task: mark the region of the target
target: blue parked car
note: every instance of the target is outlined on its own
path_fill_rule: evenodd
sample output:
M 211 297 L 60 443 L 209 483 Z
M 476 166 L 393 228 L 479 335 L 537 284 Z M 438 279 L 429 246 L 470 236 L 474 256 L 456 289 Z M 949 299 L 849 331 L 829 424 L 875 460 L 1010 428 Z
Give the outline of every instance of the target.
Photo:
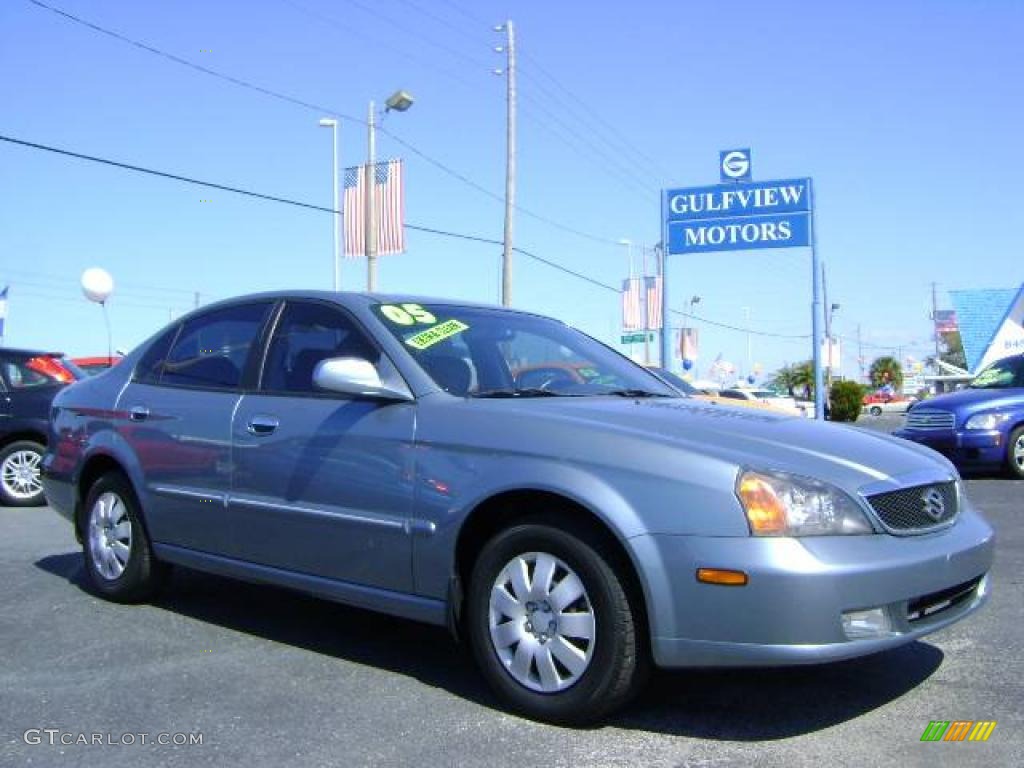
M 972 381 L 967 389 L 935 397 L 914 405 L 908 413 L 904 427 L 895 432 L 897 436 L 923 444 L 945 455 L 957 465 L 965 469 L 1004 470 L 1013 478 L 1024 479 L 1024 354 L 997 361 L 980 372 Z
M 807 664 L 855 657 L 899 646 L 964 618 L 987 601 L 994 532 L 968 499 L 955 468 L 936 453 L 888 435 L 682 397 L 647 370 L 566 324 L 526 312 L 399 296 L 292 291 L 250 296 L 204 307 L 166 327 L 103 376 L 77 383 L 56 396 L 44 469 L 46 497 L 74 526 L 92 585 L 110 600 L 136 603 L 154 594 L 172 564 L 289 587 L 338 601 L 448 627 L 468 643 L 484 677 L 507 705 L 532 717 L 563 723 L 593 721 L 629 700 L 651 668 Z

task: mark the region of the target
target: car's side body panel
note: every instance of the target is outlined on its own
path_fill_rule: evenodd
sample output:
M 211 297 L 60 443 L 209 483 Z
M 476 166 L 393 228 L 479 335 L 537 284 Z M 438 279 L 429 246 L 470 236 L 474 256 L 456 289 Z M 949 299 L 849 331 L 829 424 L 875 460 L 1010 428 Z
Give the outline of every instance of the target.
M 253 393 L 245 395 L 235 411 L 231 433 L 233 478 L 228 501 L 233 533 L 225 554 L 254 563 L 385 589 L 412 592 L 410 518 L 412 514 L 413 446 L 416 406 L 329 397 L 293 397 Z M 268 434 L 253 434 L 252 423 L 267 418 L 278 425 Z

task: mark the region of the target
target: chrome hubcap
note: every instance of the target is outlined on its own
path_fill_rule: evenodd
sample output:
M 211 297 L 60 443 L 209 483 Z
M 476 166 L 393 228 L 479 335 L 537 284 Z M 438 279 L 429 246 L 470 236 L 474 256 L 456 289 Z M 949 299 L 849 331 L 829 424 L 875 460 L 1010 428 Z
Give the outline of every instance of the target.
M 6 457 L 0 469 L 0 479 L 6 492 L 11 496 L 20 500 L 27 500 L 39 495 L 43 490 L 40 478 L 40 466 L 41 457 L 38 452 L 31 450 L 19 450 Z
M 93 561 L 101 576 L 108 580 L 116 580 L 124 571 L 130 555 L 132 540 L 132 528 L 124 501 L 114 492 L 105 492 L 97 498 L 90 511 L 88 534 L 88 542 Z
M 489 627 L 493 648 L 509 674 L 521 685 L 538 692 L 555 692 L 567 689 L 577 682 L 585 672 L 593 656 L 596 624 L 592 606 L 582 581 L 563 561 L 547 553 L 530 552 L 516 557 L 506 564 L 493 583 L 489 606 Z
M 1018 468 L 1024 468 L 1024 433 L 1018 437 L 1018 438 L 1014 445 L 1013 452 L 1013 459 Z

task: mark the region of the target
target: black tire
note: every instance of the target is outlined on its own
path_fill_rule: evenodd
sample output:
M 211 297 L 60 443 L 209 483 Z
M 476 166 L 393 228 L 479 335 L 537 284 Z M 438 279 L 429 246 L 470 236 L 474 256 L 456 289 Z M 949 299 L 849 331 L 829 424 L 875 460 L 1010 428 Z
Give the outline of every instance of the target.
M 44 506 L 46 502 L 42 487 L 39 483 L 39 468 L 45 449 L 44 444 L 31 440 L 17 440 L 5 446 L 0 451 L 0 504 L 17 507 Z M 30 480 L 33 486 L 38 485 L 38 491 L 23 487 L 25 479 L 21 472 L 26 471 L 22 462 L 29 457 L 35 462 L 34 480 Z
M 871 406 L 869 410 L 871 415 L 877 417 L 882 415 L 882 409 L 878 406 Z
M 1018 450 L 1018 443 L 1024 439 L 1024 426 L 1020 426 L 1013 430 L 1010 435 L 1007 445 L 1006 465 L 1008 474 L 1015 479 L 1024 479 L 1024 463 L 1019 463 L 1014 453 Z
M 86 570 L 92 587 L 104 597 L 114 602 L 133 603 L 143 602 L 156 595 L 166 578 L 169 566 L 156 560 L 140 514 L 140 506 L 131 483 L 121 472 L 110 472 L 100 477 L 89 489 L 82 511 L 81 529 Z M 101 547 L 94 546 L 94 535 L 99 542 L 103 535 L 92 528 L 100 517 L 97 503 L 102 497 L 107 503 L 113 496 L 122 505 L 113 507 L 119 523 L 127 523 L 130 534 L 127 545 L 123 544 L 124 538 L 120 537 L 123 546 L 127 547 L 127 558 L 119 573 L 112 572 L 104 564 Z M 112 536 L 117 532 L 111 529 Z
M 549 515 L 544 522 L 534 519 L 521 522 L 496 534 L 483 548 L 473 568 L 467 596 L 466 615 L 468 638 L 481 673 L 501 700 L 514 710 L 530 718 L 554 723 L 578 725 L 599 719 L 625 704 L 638 690 L 646 677 L 649 666 L 645 629 L 638 597 L 631 601 L 621 568 L 626 566 L 602 538 L 569 521 L 554 528 Z M 593 618 L 594 636 L 589 662 L 570 687 L 554 692 L 535 691 L 518 681 L 500 659 L 492 639 L 489 621 L 491 593 L 499 574 L 514 558 L 529 553 L 543 553 L 563 562 L 581 580 Z M 531 627 L 525 617 L 523 626 Z

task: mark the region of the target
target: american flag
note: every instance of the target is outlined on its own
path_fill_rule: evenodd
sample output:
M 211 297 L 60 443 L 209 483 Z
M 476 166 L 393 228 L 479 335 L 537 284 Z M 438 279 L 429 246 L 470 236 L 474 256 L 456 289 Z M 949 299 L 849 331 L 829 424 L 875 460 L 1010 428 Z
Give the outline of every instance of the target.
M 661 276 L 645 276 L 646 293 L 647 329 L 658 330 L 662 328 L 662 280 Z
M 679 352 L 682 359 L 694 361 L 698 359 L 699 344 L 698 339 L 698 329 L 694 328 L 682 328 L 680 332 L 679 341 Z
M 641 279 L 632 277 L 623 281 L 622 300 L 622 326 L 625 331 L 643 330 L 642 321 L 643 315 L 642 310 Z
M 1 292 L 0 290 L 0 340 L 2 340 L 4 333 L 4 328 L 7 315 L 7 310 L 9 286 L 5 286 Z
M 649 330 L 659 330 L 662 326 L 662 279 L 659 275 L 658 276 L 632 277 L 623 281 L 622 300 L 622 323 L 624 331 Z M 644 325 L 645 314 L 648 322 Z
M 377 229 L 377 255 L 405 252 L 404 225 L 404 172 L 402 160 L 393 159 L 376 163 L 374 170 L 374 192 Z M 345 256 L 355 257 L 365 255 L 365 222 L 366 218 L 365 203 L 365 165 L 345 168 L 344 183 L 343 216 L 345 224 Z

